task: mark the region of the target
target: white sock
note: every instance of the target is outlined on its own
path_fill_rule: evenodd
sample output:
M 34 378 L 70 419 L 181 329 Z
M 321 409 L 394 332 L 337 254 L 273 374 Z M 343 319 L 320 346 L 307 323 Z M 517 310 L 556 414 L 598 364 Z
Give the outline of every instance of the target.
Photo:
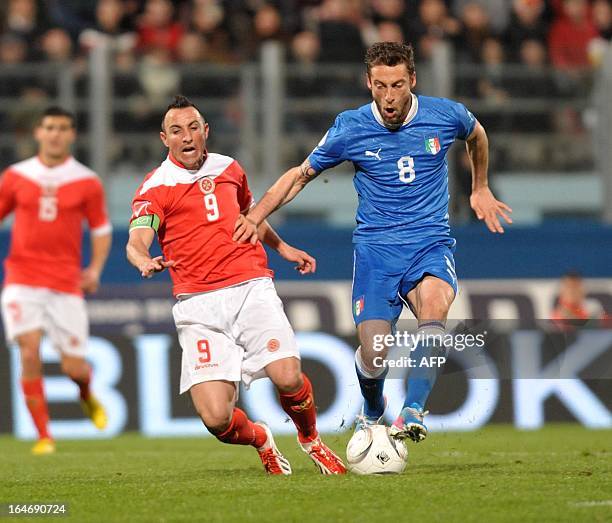
M 365 369 L 361 356 L 361 347 L 360 345 L 355 353 L 355 362 L 357 367 L 359 371 L 363 376 L 367 378 L 374 379 L 380 376 L 385 371 L 385 367 L 377 368 L 373 371 L 369 371 Z

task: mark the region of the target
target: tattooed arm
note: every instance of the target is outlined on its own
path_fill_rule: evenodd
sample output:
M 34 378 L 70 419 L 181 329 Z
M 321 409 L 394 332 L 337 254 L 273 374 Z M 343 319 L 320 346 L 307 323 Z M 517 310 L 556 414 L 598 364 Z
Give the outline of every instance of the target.
M 290 169 L 281 176 L 262 198 L 249 212 L 245 220 L 237 220 L 236 227 L 233 238 L 235 241 L 242 242 L 250 241 L 254 244 L 257 240 L 257 227 L 273 212 L 283 205 L 290 201 L 312 180 L 319 174 L 311 166 L 307 158 L 301 165 Z

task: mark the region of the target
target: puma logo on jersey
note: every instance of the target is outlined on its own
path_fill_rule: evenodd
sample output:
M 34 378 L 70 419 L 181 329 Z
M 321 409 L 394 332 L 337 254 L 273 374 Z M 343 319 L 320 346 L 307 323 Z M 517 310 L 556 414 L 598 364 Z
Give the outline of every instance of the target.
M 365 155 L 369 157 L 374 157 L 378 160 L 381 160 L 380 153 L 380 152 L 382 148 L 380 148 L 375 152 L 367 150 L 365 151 Z

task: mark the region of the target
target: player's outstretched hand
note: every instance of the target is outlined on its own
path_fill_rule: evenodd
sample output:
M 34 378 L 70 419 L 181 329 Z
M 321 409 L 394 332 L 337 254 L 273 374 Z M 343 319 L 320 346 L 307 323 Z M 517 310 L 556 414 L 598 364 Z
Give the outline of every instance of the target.
M 512 224 L 512 220 L 509 215 L 513 210 L 504 203 L 496 199 L 488 187 L 485 188 L 479 189 L 472 192 L 470 199 L 470 204 L 476 215 L 479 220 L 483 220 L 486 224 L 489 230 L 494 233 L 503 233 L 504 231 L 499 219 L 499 215 L 504 219 L 507 224 Z
M 241 213 L 235 223 L 235 228 L 233 236 L 233 240 L 239 243 L 245 243 L 249 242 L 254 245 L 255 245 L 258 240 L 257 225 Z
M 316 270 L 316 259 L 311 256 L 306 252 L 293 247 L 285 243 L 282 243 L 277 252 L 286 260 L 297 264 L 295 268 L 300 274 L 304 275 L 314 273 Z
M 81 276 L 81 289 L 86 293 L 93 293 L 97 291 L 99 287 L 100 276 L 100 272 L 96 269 L 92 267 L 87 267 L 82 271 Z
M 139 267 L 142 277 L 147 278 L 151 278 L 156 272 L 161 272 L 167 268 L 174 266 L 175 262 L 172 260 L 165 261 L 162 256 L 158 256 L 145 262 Z

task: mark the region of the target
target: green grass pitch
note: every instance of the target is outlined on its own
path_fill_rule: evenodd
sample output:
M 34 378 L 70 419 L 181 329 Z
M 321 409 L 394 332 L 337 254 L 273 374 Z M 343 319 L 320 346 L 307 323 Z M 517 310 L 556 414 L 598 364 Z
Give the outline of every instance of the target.
M 328 477 L 319 475 L 309 460 L 297 447 L 294 437 L 277 437 L 277 443 L 293 465 L 294 473 L 292 477 L 266 477 L 253 448 L 224 445 L 213 439 L 147 439 L 131 433 L 112 440 L 90 441 L 59 441 L 56 455 L 35 458 L 29 455 L 30 444 L 4 436 L 0 439 L 0 502 L 68 502 L 70 514 L 57 520 L 112 522 L 116 521 L 295 522 L 367 522 L 416 520 L 428 522 L 447 521 L 612 521 L 612 431 L 588 431 L 576 425 L 550 425 L 536 432 L 522 432 L 500 425 L 469 433 L 432 433 L 424 443 L 409 445 L 409 464 L 402 476 Z M 350 433 L 327 436 L 326 441 L 342 455 Z M 41 522 L 41 518 L 12 517 L 4 520 Z

